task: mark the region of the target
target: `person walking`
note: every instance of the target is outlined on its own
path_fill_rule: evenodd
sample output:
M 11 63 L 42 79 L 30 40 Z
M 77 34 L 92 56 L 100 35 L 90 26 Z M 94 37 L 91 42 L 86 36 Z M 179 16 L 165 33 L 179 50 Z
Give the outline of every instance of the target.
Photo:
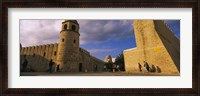
M 139 62 L 138 65 L 140 72 L 142 71 L 142 66 Z
M 51 59 L 49 63 L 49 72 L 52 73 L 53 60 Z
M 144 67 L 146 68 L 147 72 L 151 71 L 149 70 L 150 68 L 147 62 L 145 60 L 144 63 Z
M 97 65 L 94 65 L 94 72 L 98 71 L 97 70 Z
M 28 61 L 25 57 L 25 59 L 22 65 L 22 72 L 26 72 L 27 70 Z
M 156 72 L 156 68 L 153 64 L 152 67 L 151 72 Z

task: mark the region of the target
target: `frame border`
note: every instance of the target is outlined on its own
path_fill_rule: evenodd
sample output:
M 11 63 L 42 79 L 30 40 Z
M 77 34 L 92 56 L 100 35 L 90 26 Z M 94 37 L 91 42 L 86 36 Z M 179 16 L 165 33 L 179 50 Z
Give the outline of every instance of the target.
M 198 96 L 200 92 L 199 87 L 200 69 L 198 65 L 200 61 L 199 58 L 199 52 L 200 46 L 198 36 L 200 36 L 198 25 L 200 16 L 199 17 L 200 4 L 197 0 L 190 0 L 192 1 L 186 0 L 170 0 L 166 1 L 162 0 L 144 0 L 138 1 L 140 0 L 135 0 L 131 2 L 130 0 L 116 0 L 116 2 L 112 2 L 115 0 L 101 0 L 103 1 L 97 0 L 93 1 L 89 0 L 82 1 L 78 0 L 70 0 L 66 2 L 66 1 L 59 0 L 59 2 L 55 2 L 44 0 L 34 0 L 23 2 L 21 1 L 23 0 L 11 0 L 7 1 L 4 1 L 0 4 L 2 5 L 1 10 L 2 16 L 0 20 L 2 21 L 0 24 L 2 25 L 0 28 L 1 29 L 0 36 L 2 37 L 0 43 L 0 51 L 1 55 L 0 62 L 0 67 L 1 71 L 0 78 L 2 78 L 0 81 L 0 93 L 3 95 L 19 95 L 19 96 L 23 95 L 27 96 L 28 95 L 57 95 L 55 94 L 66 95 L 72 94 L 81 95 L 79 94 L 88 95 L 101 95 L 105 94 L 114 95 L 118 94 L 119 95 L 130 95 L 143 96 L 148 94 L 159 95 L 167 95 L 183 96 L 181 95 L 188 96 Z M 165 88 L 161 89 L 157 88 L 116 88 L 118 89 L 110 88 L 63 88 L 65 89 L 57 88 L 8 88 L 8 8 L 65 8 L 63 7 L 68 8 L 192 8 L 192 25 L 193 23 L 192 30 L 193 31 L 192 38 L 192 56 L 193 56 L 192 60 L 193 64 L 192 77 L 192 88 L 174 88 L 176 89 L 169 88 Z

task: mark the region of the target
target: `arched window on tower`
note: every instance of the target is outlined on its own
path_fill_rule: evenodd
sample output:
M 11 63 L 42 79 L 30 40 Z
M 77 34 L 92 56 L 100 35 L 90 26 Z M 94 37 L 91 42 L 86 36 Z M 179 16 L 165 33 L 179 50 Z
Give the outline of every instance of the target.
M 56 56 L 57 52 L 56 54 L 56 50 L 54 53 L 54 56 Z
M 75 45 L 76 41 L 75 38 L 73 42 Z
M 76 26 L 74 25 L 72 25 L 72 30 L 75 31 L 76 30 Z
M 64 25 L 64 30 L 67 30 L 67 24 Z

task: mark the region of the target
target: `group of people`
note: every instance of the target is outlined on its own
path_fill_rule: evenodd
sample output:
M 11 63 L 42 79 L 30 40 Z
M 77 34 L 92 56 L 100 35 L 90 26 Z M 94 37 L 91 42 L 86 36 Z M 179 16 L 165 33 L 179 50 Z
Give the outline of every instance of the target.
M 158 65 L 156 69 L 155 64 L 154 66 L 153 64 L 151 68 L 148 63 L 145 61 L 144 62 L 144 68 L 145 68 L 147 72 L 156 72 L 156 70 L 159 74 L 161 71 L 161 69 L 160 69 Z M 139 71 L 142 72 L 142 65 L 138 62 Z
M 120 68 L 120 66 L 115 64 L 111 64 L 113 65 L 109 68 L 109 66 L 104 65 L 104 71 L 112 72 L 121 71 Z

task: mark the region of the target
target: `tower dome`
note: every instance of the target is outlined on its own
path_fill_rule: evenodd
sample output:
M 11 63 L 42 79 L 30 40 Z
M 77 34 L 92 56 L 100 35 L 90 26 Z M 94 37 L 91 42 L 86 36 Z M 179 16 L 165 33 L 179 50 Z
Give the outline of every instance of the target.
M 62 27 L 61 32 L 71 31 L 74 32 L 79 33 L 79 25 L 77 21 L 78 20 L 64 20 L 62 23 Z
M 64 22 L 73 22 L 78 24 L 77 20 L 64 20 Z

